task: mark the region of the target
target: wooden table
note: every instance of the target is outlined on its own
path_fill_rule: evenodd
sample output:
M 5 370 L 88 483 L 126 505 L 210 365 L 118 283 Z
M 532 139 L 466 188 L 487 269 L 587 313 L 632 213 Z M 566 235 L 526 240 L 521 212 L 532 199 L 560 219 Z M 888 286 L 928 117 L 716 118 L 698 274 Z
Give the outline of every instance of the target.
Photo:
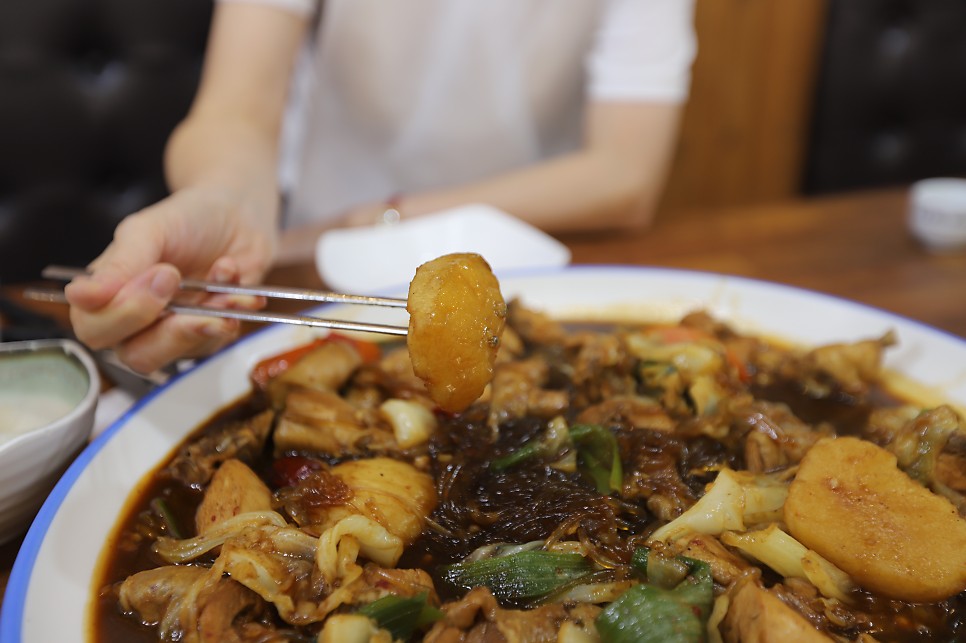
M 561 237 L 572 251 L 574 264 L 628 264 L 670 267 L 726 273 L 784 283 L 851 299 L 918 320 L 966 339 L 966 251 L 941 255 L 928 253 L 908 233 L 905 225 L 906 191 L 888 190 L 751 207 L 684 212 L 659 218 L 651 230 L 640 233 L 577 235 Z M 323 286 L 312 265 L 279 268 L 266 278 L 269 283 L 317 287 Z M 0 546 L 0 595 L 5 588 L 20 540 Z

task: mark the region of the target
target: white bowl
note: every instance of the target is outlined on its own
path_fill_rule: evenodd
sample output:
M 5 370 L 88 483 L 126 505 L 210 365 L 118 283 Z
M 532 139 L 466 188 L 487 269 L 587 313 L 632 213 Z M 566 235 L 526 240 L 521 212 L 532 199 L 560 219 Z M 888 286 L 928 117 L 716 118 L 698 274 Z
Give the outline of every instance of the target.
M 93 360 L 83 347 L 71 340 L 50 339 L 5 343 L 0 343 L 0 543 L 8 541 L 24 532 L 72 458 L 76 456 L 91 433 L 100 387 L 100 379 Z
M 945 252 L 966 250 L 966 178 L 932 178 L 916 182 L 911 188 L 908 221 L 912 233 L 929 249 L 936 252 Z
M 552 237 L 527 223 L 491 206 L 479 204 L 472 204 L 397 223 L 354 228 L 335 229 L 324 234 L 318 240 L 316 250 L 316 264 L 323 281 L 332 288 L 346 293 L 373 294 L 410 281 L 419 265 L 444 254 L 459 252 L 474 252 L 484 257 L 497 276 L 524 269 L 561 267 L 568 264 L 571 256 L 568 248 Z

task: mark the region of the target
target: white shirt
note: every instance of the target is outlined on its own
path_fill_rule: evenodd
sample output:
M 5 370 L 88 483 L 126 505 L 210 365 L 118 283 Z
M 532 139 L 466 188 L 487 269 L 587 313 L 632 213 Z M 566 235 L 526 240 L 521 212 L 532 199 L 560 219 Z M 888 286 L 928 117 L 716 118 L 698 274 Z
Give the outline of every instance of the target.
M 587 101 L 681 101 L 686 99 L 696 45 L 693 30 L 693 0 L 324 0 L 315 40 L 298 67 L 283 145 L 282 181 L 289 193 L 286 227 L 337 217 L 353 206 L 403 193 L 471 181 L 575 150 L 580 146 L 584 106 Z M 317 0 L 240 0 L 272 5 L 305 15 L 315 13 Z

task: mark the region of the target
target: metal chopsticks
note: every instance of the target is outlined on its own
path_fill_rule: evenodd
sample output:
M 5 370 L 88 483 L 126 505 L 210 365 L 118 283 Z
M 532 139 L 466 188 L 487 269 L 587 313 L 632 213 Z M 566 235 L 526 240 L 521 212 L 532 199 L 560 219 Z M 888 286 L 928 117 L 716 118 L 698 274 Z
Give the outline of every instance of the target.
M 408 331 L 407 327 L 373 323 L 326 319 L 310 316 L 261 311 L 248 311 L 178 304 L 171 304 L 166 308 L 171 313 L 229 318 L 258 323 L 280 323 L 349 331 L 368 332 L 404 336 Z M 384 307 L 405 308 L 407 301 L 402 299 L 352 295 L 277 286 L 257 286 L 251 287 L 202 281 L 193 279 L 183 279 L 180 285 L 182 290 L 201 291 L 212 293 L 250 295 L 271 298 L 330 303 L 338 303 Z M 23 296 L 28 299 L 67 304 L 63 291 L 43 288 L 28 288 L 23 291 Z M 67 281 L 88 272 L 79 268 L 51 265 L 42 270 L 42 276 L 47 279 Z

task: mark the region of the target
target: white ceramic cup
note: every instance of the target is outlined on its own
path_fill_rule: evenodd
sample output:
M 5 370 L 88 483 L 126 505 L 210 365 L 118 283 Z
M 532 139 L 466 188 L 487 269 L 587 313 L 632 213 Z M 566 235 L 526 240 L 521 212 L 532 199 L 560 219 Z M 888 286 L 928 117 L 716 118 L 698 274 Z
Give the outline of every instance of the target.
M 908 219 L 908 224 L 912 234 L 924 244 L 928 249 L 939 252 L 966 250 L 966 179 L 958 178 L 931 178 L 914 183 L 911 189 Z

